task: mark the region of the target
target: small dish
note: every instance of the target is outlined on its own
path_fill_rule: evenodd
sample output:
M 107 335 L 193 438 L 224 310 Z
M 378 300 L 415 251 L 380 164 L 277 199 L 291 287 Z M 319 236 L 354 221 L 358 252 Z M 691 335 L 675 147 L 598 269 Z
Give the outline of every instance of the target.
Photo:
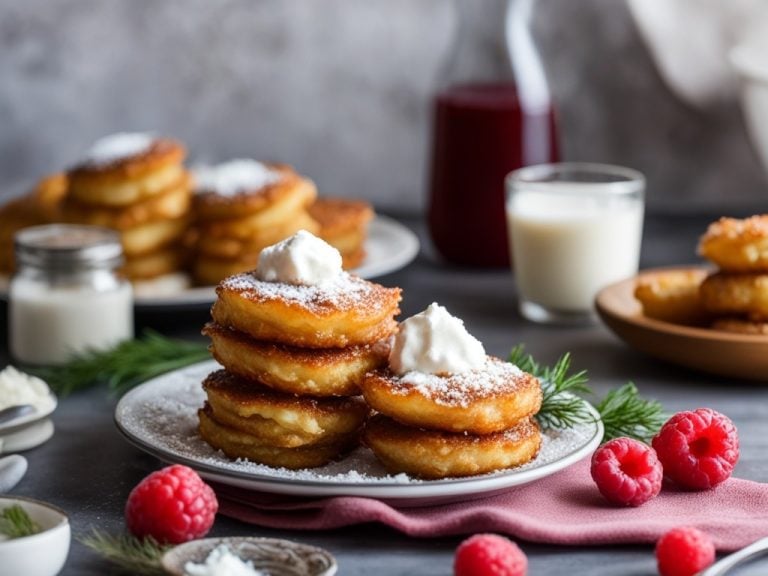
M 30 425 L 38 422 L 49 416 L 57 408 L 57 398 L 53 392 L 50 392 L 50 401 L 42 408 L 36 408 L 33 412 L 25 414 L 16 418 L 0 423 L 0 435 L 4 436 L 11 433 L 16 432 Z
M 69 520 L 65 512 L 56 507 L 44 502 L 21 497 L 0 496 L 0 511 L 17 503 L 29 514 L 30 518 L 42 528 L 41 532 L 33 535 L 0 541 L 0 564 L 3 574 L 11 574 L 15 576 L 54 576 L 60 572 L 66 561 L 69 551 L 71 536 Z
M 640 303 L 634 296 L 634 290 L 638 276 L 608 285 L 598 293 L 595 303 L 599 316 L 612 331 L 632 347 L 651 356 L 682 366 L 717 375 L 768 382 L 768 336 L 740 334 L 717 330 L 673 324 L 645 317 Z M 645 270 L 639 276 L 645 276 L 678 269 L 666 268 Z M 678 270 L 689 270 L 694 267 L 685 267 Z
M 173 576 L 185 576 L 185 566 L 189 561 L 198 564 L 203 563 L 212 551 L 221 545 L 227 546 L 231 552 L 243 560 L 252 562 L 255 570 L 265 571 L 271 576 L 332 576 L 337 573 L 338 566 L 333 556 L 324 549 L 281 539 L 250 537 L 225 537 L 198 540 L 179 545 L 166 552 L 161 559 L 161 564 L 164 570 Z

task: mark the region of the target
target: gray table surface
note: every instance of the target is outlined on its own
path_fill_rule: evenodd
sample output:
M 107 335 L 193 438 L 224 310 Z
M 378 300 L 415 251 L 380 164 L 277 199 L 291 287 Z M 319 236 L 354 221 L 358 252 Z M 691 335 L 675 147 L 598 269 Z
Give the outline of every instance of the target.
M 403 316 L 412 315 L 436 300 L 465 321 L 468 327 L 485 345 L 489 353 L 504 357 L 513 345 L 521 343 L 542 362 L 550 362 L 570 350 L 575 367 L 588 370 L 593 388 L 600 393 L 632 379 L 643 394 L 660 399 L 669 411 L 708 406 L 728 414 L 739 427 L 742 456 L 735 472 L 736 476 L 768 482 L 768 385 L 700 374 L 658 362 L 628 348 L 602 325 L 578 328 L 547 327 L 527 323 L 517 314 L 514 283 L 510 272 L 459 269 L 441 264 L 431 257 L 421 222 L 408 218 L 404 222 L 419 233 L 426 248 L 411 266 L 379 279 L 382 284 L 400 286 L 404 289 Z M 112 420 L 116 399 L 98 388 L 62 399 L 54 416 L 56 434 L 49 442 L 26 453 L 31 469 L 13 493 L 52 502 L 69 512 L 75 537 L 95 527 L 110 531 L 123 530 L 123 510 L 128 493 L 139 480 L 162 464 L 127 443 L 118 433 Z M 288 538 L 327 548 L 337 557 L 342 575 L 451 575 L 453 552 L 463 537 L 415 539 L 375 523 L 327 532 L 288 532 L 257 527 L 219 516 L 210 535 L 252 535 Z M 520 542 L 530 561 L 529 574 L 651 575 L 656 573 L 652 546 L 592 546 L 566 547 Z M 697 238 L 714 215 L 703 214 L 682 216 L 649 215 L 646 220 L 641 268 L 697 262 L 694 250 Z M 198 331 L 208 317 L 207 308 L 159 312 L 140 311 L 137 317 L 138 328 L 149 326 L 167 334 L 203 340 Z M 111 567 L 74 539 L 63 575 L 113 574 Z M 0 365 L 7 363 L 5 309 L 0 310 Z

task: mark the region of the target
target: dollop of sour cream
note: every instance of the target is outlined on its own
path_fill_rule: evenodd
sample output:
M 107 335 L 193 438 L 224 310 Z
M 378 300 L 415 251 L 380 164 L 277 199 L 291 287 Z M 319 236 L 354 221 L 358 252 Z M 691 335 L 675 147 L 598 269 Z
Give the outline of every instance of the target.
M 16 405 L 30 404 L 42 412 L 49 409 L 55 404 L 55 400 L 48 385 L 41 379 L 24 373 L 9 365 L 0 372 L 0 409 Z
M 342 259 L 339 251 L 321 239 L 306 231 L 301 230 L 292 236 L 261 251 L 255 275 L 261 280 L 269 282 L 277 282 L 296 285 L 317 285 L 336 279 L 343 273 L 342 266 Z
M 212 550 L 204 562 L 200 564 L 192 562 L 187 562 L 184 566 L 184 571 L 186 576 L 266 576 L 266 574 L 253 568 L 252 561 L 244 561 L 236 555 L 232 553 L 226 545 L 222 544 Z
M 279 172 L 260 162 L 250 159 L 237 159 L 211 166 L 200 165 L 192 169 L 195 182 L 195 188 L 197 192 L 210 191 L 223 196 L 231 196 L 241 193 L 257 190 L 281 180 L 282 176 Z
M 106 164 L 146 152 L 154 144 L 155 138 L 152 134 L 146 133 L 116 133 L 102 138 L 96 141 L 88 151 L 85 158 L 86 162 L 92 164 Z
M 432 303 L 427 309 L 405 320 L 400 324 L 398 333 L 394 337 L 389 357 L 390 368 L 397 376 L 411 372 L 443 375 L 460 373 L 484 367 L 486 360 L 486 352 L 481 342 L 468 333 L 462 320 L 453 316 L 442 306 Z

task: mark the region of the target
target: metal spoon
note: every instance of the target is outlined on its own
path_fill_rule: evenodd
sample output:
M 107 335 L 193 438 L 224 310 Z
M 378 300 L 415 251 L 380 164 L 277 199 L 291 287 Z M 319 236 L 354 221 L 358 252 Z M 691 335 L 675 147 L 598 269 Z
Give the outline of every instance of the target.
M 19 405 L 14 405 L 0 410 L 0 425 L 8 422 L 34 413 L 37 409 L 31 404 L 21 404 Z
M 759 540 L 723 558 L 708 568 L 700 572 L 695 576 L 722 576 L 730 569 L 742 562 L 757 556 L 768 550 L 768 537 Z

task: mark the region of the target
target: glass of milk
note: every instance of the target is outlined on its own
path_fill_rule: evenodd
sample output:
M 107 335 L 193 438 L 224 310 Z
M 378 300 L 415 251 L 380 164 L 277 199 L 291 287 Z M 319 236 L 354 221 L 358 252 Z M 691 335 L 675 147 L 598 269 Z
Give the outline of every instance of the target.
M 506 179 L 508 232 L 521 314 L 529 320 L 546 323 L 585 323 L 595 320 L 593 302 L 597 292 L 608 284 L 634 275 L 638 270 L 643 221 L 645 180 L 641 173 L 624 167 L 590 163 L 561 163 L 530 166 L 511 172 Z

